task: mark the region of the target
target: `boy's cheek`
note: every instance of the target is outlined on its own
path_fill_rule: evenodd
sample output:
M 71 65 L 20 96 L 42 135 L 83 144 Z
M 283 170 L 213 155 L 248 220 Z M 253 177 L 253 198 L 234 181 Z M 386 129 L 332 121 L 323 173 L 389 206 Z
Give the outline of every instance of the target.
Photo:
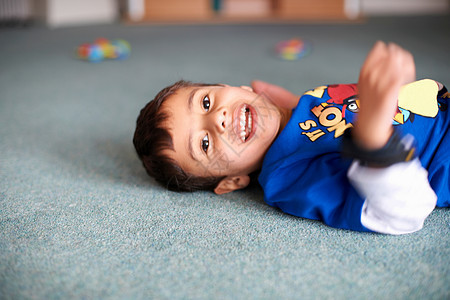
M 215 150 L 214 154 L 208 156 L 208 160 L 198 162 L 195 167 L 197 170 L 198 176 L 208 177 L 225 176 L 227 175 L 232 167 L 233 160 L 229 156 L 226 152 L 216 151 Z
M 218 174 L 219 176 L 223 176 L 227 175 L 233 161 L 232 161 L 226 153 L 220 153 L 217 155 L 212 157 L 211 161 L 210 162 L 211 172 L 214 174 Z

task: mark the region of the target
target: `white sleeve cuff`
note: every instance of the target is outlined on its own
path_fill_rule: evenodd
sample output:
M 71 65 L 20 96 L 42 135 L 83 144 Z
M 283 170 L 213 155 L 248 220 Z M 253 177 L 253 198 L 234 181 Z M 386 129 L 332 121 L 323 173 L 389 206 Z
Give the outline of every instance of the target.
M 377 232 L 389 234 L 402 234 L 414 232 L 419 230 L 423 227 L 423 223 L 426 218 L 433 210 L 436 204 L 437 197 L 429 184 L 427 177 L 428 173 L 422 166 L 418 158 L 409 162 L 404 162 L 395 164 L 386 168 L 373 168 L 361 166 L 358 161 L 353 162 L 348 172 L 348 177 L 352 184 L 355 188 L 365 200 L 362 210 L 361 217 L 361 223 L 367 228 Z

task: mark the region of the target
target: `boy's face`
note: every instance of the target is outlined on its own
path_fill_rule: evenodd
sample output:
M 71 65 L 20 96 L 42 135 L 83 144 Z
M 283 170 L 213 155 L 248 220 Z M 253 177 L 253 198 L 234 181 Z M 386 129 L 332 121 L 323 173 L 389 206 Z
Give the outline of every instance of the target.
M 262 96 L 255 93 L 248 87 L 213 86 L 193 87 L 182 88 L 168 98 L 161 108 L 170 114 L 166 125 L 172 136 L 175 151 L 168 150 L 167 154 L 178 163 L 183 170 L 193 175 L 202 177 L 211 176 L 232 176 L 247 175 L 261 168 L 263 159 L 267 151 L 279 132 L 285 125 L 289 116 L 286 112 L 276 106 L 269 100 Z

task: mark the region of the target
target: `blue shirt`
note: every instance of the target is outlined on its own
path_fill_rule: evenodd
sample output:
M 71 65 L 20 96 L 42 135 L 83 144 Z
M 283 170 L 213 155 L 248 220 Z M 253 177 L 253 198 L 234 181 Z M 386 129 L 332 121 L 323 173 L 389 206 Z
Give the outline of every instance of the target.
M 323 86 L 307 92 L 302 96 L 288 123 L 267 152 L 259 178 L 259 181 L 263 188 L 265 201 L 270 205 L 279 208 L 285 212 L 300 217 L 322 221 L 329 226 L 360 231 L 370 231 L 361 224 L 361 211 L 364 201 L 349 182 L 347 174 L 351 161 L 342 158 L 340 154 L 340 140 L 344 131 L 353 125 L 359 106 L 356 84 L 350 85 L 333 85 Z M 399 96 L 399 108 L 392 122 L 402 134 L 413 134 L 417 142 L 417 153 L 424 167 L 428 170 L 430 184 L 438 196 L 438 206 L 449 206 L 450 168 L 450 144 L 448 99 L 436 96 L 438 92 L 437 84 L 431 80 L 424 80 L 405 86 Z

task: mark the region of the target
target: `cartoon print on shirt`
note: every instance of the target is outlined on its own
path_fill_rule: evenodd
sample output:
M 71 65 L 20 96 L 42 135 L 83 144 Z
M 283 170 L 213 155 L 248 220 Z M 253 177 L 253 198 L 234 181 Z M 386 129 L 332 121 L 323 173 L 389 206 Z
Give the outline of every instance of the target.
M 302 131 L 301 134 L 306 136 L 313 142 L 326 134 L 334 132 L 334 138 L 340 137 L 347 128 L 353 127 L 353 124 L 346 119 L 346 112 L 357 113 L 360 105 L 357 93 L 357 84 L 341 84 L 335 85 L 321 86 L 305 93 L 325 101 L 314 107 L 310 110 L 317 119 L 312 119 L 298 124 Z M 397 114 L 393 117 L 393 125 L 401 125 L 406 123 L 407 121 L 414 122 L 415 115 L 433 118 L 437 116 L 438 112 L 447 108 L 446 103 L 440 102 L 436 96 L 438 93 L 438 84 L 433 80 L 426 79 L 411 83 L 402 87 L 399 93 Z M 319 125 L 325 127 L 326 131 L 320 128 Z
M 342 105 L 342 115 L 345 119 L 345 111 L 348 110 L 354 113 L 359 112 L 359 101 L 357 93 L 357 84 L 346 84 L 348 85 L 340 84 L 337 85 L 329 85 L 327 91 L 330 98 L 326 103 L 331 103 L 338 104 Z
M 440 106 L 437 97 L 439 86 L 434 80 L 424 79 L 426 80 L 417 81 L 409 84 L 402 87 L 399 93 L 398 104 L 398 109 L 397 113 L 394 117 L 394 125 L 400 125 L 406 123 L 406 121 L 414 122 L 414 116 L 417 115 L 433 118 L 437 116 Z
M 337 106 L 328 105 L 327 103 L 322 103 L 319 105 L 312 108 L 311 111 L 317 118 L 318 123 L 322 126 L 325 127 L 328 132 L 334 132 L 334 137 L 336 138 L 341 136 L 347 128 L 353 127 L 352 123 L 347 123 L 346 119 L 342 117 L 344 116 L 341 108 Z M 314 141 L 326 134 L 322 129 L 316 129 L 309 132 L 307 131 L 313 128 L 318 127 L 317 122 L 313 120 L 306 120 L 308 121 L 299 124 L 300 128 L 303 130 L 302 134 L 307 136 L 311 141 Z
M 313 96 L 324 100 L 324 102 L 312 108 L 311 111 L 318 120 L 308 120 L 305 122 L 299 123 L 303 135 L 307 136 L 312 142 L 325 135 L 327 130 L 330 133 L 334 133 L 334 138 L 337 138 L 341 136 L 347 128 L 353 127 L 353 124 L 346 120 L 346 111 L 353 113 L 357 113 L 359 109 L 359 101 L 357 98 L 357 89 L 356 84 L 341 84 L 335 85 L 322 86 L 306 92 L 305 94 Z M 319 126 L 325 127 L 326 131 L 320 128 L 315 128 Z

